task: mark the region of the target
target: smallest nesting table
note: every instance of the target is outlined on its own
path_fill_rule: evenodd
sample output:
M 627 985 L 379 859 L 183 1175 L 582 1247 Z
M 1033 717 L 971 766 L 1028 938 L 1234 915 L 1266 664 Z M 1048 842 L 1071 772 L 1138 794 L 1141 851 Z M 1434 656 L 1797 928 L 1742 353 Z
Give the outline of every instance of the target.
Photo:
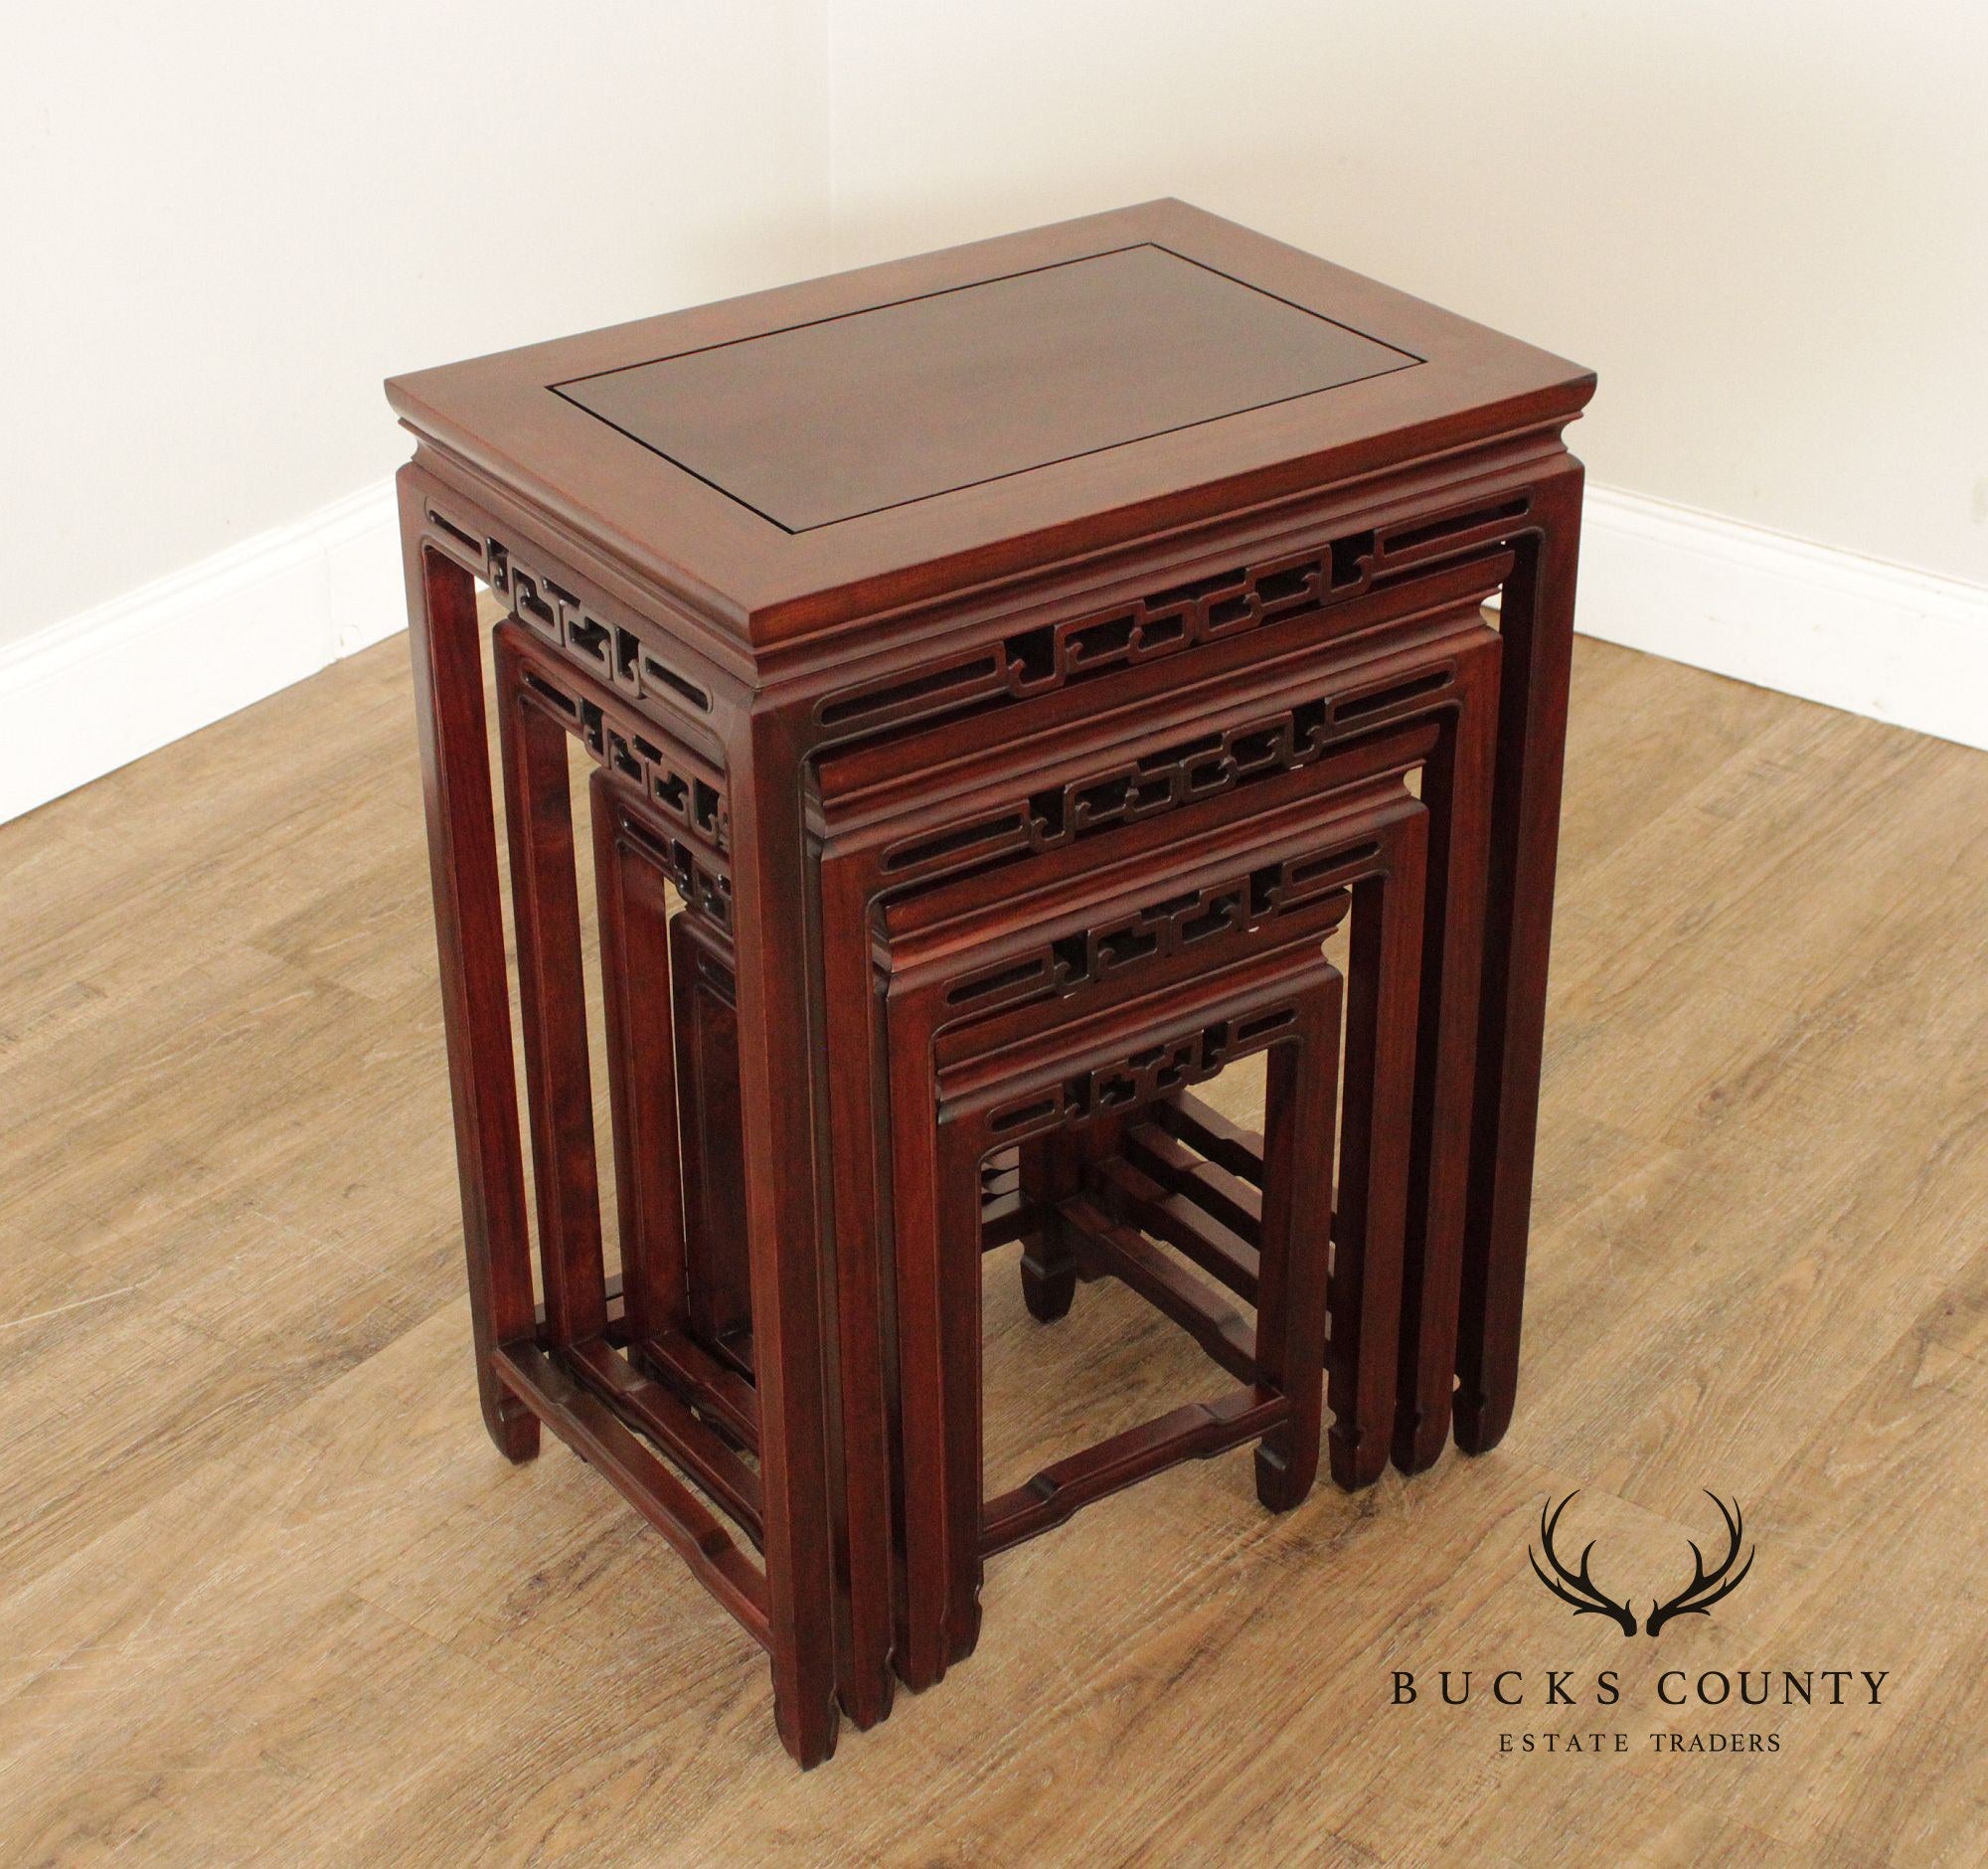
M 1344 1017 L 1366 1050 L 1347 1087 L 1332 1276 L 1351 1290 L 1370 1249 L 1397 1270 L 1361 1280 L 1357 1311 L 1391 1348 L 1360 1359 L 1360 1407 L 1384 1416 L 1373 1440 L 1334 1385 L 1336 1474 L 1426 1466 L 1449 1438 L 1478 1452 L 1503 1435 L 1515 1391 L 1582 475 L 1560 437 L 1594 388 L 1579 368 L 1186 206 L 1165 201 L 394 380 L 388 396 L 418 444 L 399 483 L 477 1369 L 486 1426 L 507 1456 L 529 1458 L 545 1423 L 616 1484 L 770 1653 L 779 1733 L 804 1766 L 889 1709 L 892 1669 L 921 1681 L 944 1663 L 907 1650 L 905 1544 L 905 1420 L 978 1434 L 977 1378 L 900 1356 L 898 1233 L 930 1225 L 892 1151 L 972 1104 L 959 1073 L 1007 1030 L 1112 1031 L 1127 1047 L 1116 1066 L 1083 1051 L 1084 1142 L 1044 1140 L 1064 1115 L 1032 1113 L 978 1176 L 983 1241 L 1021 1238 L 1032 1308 L 1056 1316 L 1077 1262 L 1134 1279 L 1257 1384 L 1233 1411 L 1258 1432 L 1297 1422 L 1296 1476 L 1264 1496 L 1288 1506 L 1308 1472 L 1303 1330 L 1272 1375 L 1161 1258 L 1173 1250 L 1244 1292 L 1298 1186 L 1320 1227 L 1331 1099 L 1309 1157 L 1286 1097 L 1272 1125 L 1297 1151 L 1288 1172 L 1183 1096 L 1222 1062 L 1086 1013 L 1087 997 L 1165 1012 L 1125 971 L 1157 953 L 1186 981 L 1270 924 L 1302 876 L 1249 843 L 1330 807 L 1329 773 L 1370 762 L 1427 830 L 1403 941 L 1411 977 L 1376 1012 L 1377 951 L 1352 879 Z M 1004 904 L 1108 865 L 1132 879 L 1109 926 L 1070 930 L 935 998 L 910 1040 L 886 1022 L 895 934 L 952 901 L 999 949 Z M 593 761 L 583 806 L 599 905 L 620 1273 L 607 1276 L 586 1029 L 570 744 Z M 494 646 L 533 1174 L 528 1215 L 476 589 L 506 606 Z M 1219 820 L 1238 875 L 1142 903 L 1135 880 L 1181 829 Z M 1306 972 L 1312 1053 L 1339 1027 L 1339 973 Z M 1144 1453 L 1072 1489 L 1061 1511 L 1155 1464 Z M 946 1188 L 974 1170 L 952 1142 Z M 1400 1083 L 1370 1108 L 1353 1086 Z

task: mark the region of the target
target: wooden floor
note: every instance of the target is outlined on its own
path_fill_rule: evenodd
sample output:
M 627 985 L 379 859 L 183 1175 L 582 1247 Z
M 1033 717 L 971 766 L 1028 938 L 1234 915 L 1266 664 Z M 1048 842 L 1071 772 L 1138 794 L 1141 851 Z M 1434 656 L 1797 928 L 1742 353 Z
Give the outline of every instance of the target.
M 393 642 L 0 830 L 0 1861 L 436 1862 L 538 1858 L 611 1862 L 1980 1862 L 1988 1852 L 1988 757 L 1583 641 L 1576 671 L 1524 1388 L 1517 1426 L 1494 1455 L 1265 1517 L 1242 1453 L 1160 1477 L 992 1564 L 980 1653 L 807 1778 L 774 1744 L 763 1659 L 600 1481 L 560 1447 L 514 1470 L 487 1444 L 473 1399 L 405 646 Z M 1065 1325 L 1028 1324 L 1006 1257 L 990 1267 L 990 1456 L 1000 1472 L 1088 1420 L 1114 1424 L 1222 1382 L 1123 1292 L 1088 1287 Z M 1718 1521 L 1702 1487 L 1740 1498 L 1758 1557 L 1731 1600 L 1648 1640 L 1563 1609 L 1531 1577 L 1526 1552 L 1544 1495 L 1579 1486 L 1568 1523 L 1618 1595 L 1669 1595 Z M 1661 1707 L 1656 1680 L 1743 1669 L 1885 1671 L 1881 1706 Z M 1624 1755 L 1501 1754 L 1500 1733 L 1621 1733 Z M 1651 1733 L 1775 1735 L 1773 1753 L 1657 1753 Z M 1524 1708 L 1489 1700 L 1497 1670 L 1524 1669 Z M 1570 1669 L 1574 1708 L 1544 1707 L 1547 1668 Z M 1440 1669 L 1473 1671 L 1468 1705 L 1441 1704 Z M 1618 1670 L 1620 1704 L 1594 1704 L 1594 1672 Z M 1394 1670 L 1417 1674 L 1416 1703 L 1392 1705 Z

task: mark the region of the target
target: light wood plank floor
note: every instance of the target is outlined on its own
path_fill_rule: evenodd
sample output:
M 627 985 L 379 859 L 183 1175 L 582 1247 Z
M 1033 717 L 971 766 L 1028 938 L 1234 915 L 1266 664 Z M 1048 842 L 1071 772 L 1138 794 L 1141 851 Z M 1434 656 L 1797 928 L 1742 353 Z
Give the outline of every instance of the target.
M 1980 1583 L 1988 1445 L 1988 757 L 1586 642 L 1578 652 L 1522 1411 L 1496 1453 L 1268 1519 L 1240 1454 L 1157 1478 L 993 1565 L 980 1654 L 806 1778 L 773 1743 L 762 1659 L 601 1483 L 560 1447 L 514 1470 L 485 1442 L 473 1398 L 404 644 L 392 642 L 0 831 L 0 1860 L 661 1862 L 1979 1862 L 1988 1851 L 1988 1596 Z M 1004 1472 L 1088 1420 L 1114 1424 L 1220 1381 L 1121 1291 L 1090 1287 L 1054 1331 L 1027 1324 L 1007 1258 L 990 1269 L 991 1459 Z M 1758 1554 L 1751 1578 L 1715 1613 L 1633 1640 L 1549 1599 L 1526 1562 L 1543 1496 L 1581 1486 L 1569 1520 L 1603 1583 L 1640 1600 L 1677 1589 L 1717 1521 L 1704 1486 L 1740 1499 Z M 1663 1707 L 1657 1677 L 1743 1669 L 1885 1671 L 1881 1706 Z M 1621 1733 L 1624 1755 L 1503 1754 L 1499 1735 Z M 1658 1753 L 1650 1734 L 1774 1736 L 1774 1753 Z M 1497 1670 L 1524 1669 L 1524 1708 L 1489 1701 Z M 1469 1704 L 1440 1703 L 1439 1669 L 1473 1670 Z M 1575 1707 L 1545 1707 L 1547 1668 L 1570 1669 Z M 1391 1704 L 1395 1669 L 1419 1677 L 1414 1705 Z M 1619 1705 L 1592 1697 L 1602 1668 L 1618 1670 Z

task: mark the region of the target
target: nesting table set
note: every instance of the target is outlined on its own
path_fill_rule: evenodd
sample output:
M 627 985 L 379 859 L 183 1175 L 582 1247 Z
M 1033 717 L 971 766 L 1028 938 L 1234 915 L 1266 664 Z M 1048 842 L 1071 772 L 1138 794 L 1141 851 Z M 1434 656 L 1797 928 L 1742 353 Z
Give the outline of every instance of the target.
M 487 1428 L 508 1457 L 530 1458 L 545 1424 L 616 1485 L 770 1654 L 778 1733 L 804 1766 L 973 1650 L 985 1559 L 1178 1460 L 1253 1444 L 1258 1498 L 1279 1511 L 1305 1498 L 1321 1458 L 1344 1487 L 1498 1442 L 1516 1387 L 1581 483 L 1560 436 L 1594 389 L 1581 369 L 1184 205 L 1165 201 L 397 379 L 389 398 L 419 445 L 399 480 L 478 1381 Z M 1051 1324 L 1089 1279 L 1114 1276 L 1194 1337 L 1229 1384 L 987 1497 L 982 1473 L 981 1256 L 1017 1242 L 1027 1307 Z M 596 891 L 619 1275 L 607 1275 L 577 860 L 584 834 Z M 478 582 L 506 608 L 492 643 L 526 1121 L 518 1092 Z M 1260 1135 L 1225 1119 L 1194 1089 L 1260 1053 L 1266 1091 Z M 569 775 L 573 742 L 590 758 L 582 811 Z

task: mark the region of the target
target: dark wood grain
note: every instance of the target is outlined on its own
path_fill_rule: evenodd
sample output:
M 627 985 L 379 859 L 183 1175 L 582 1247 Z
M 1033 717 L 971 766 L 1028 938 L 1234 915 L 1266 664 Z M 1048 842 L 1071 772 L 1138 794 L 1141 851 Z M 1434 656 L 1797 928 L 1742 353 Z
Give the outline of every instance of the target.
M 503 1383 L 493 1361 L 498 1345 L 532 1333 L 536 1322 L 527 1226 L 475 592 L 470 575 L 426 544 L 419 490 L 404 472 L 400 482 L 415 703 L 478 1384 L 484 1421 L 494 1442 L 510 1460 L 528 1460 L 540 1447 L 539 1422 Z
M 1467 1451 L 1483 1452 L 1496 1444 L 1509 1426 L 1516 1400 L 1527 1238 L 1529 1229 L 1571 660 L 1583 470 L 1570 457 L 1536 495 L 1537 528 L 1527 533 L 1502 613 L 1505 665 L 1496 764 L 1482 1023 L 1458 1352 L 1457 1441 Z
M 678 1124 L 678 1082 L 673 1067 L 680 1041 L 673 1017 L 673 969 L 666 877 L 627 830 L 633 808 L 615 779 L 600 770 L 588 780 L 598 910 L 626 1336 L 644 1342 L 684 1328 L 688 1320 L 689 1254 Z
M 670 923 L 670 975 L 675 997 L 681 1093 L 681 1123 L 686 1147 L 699 1170 L 687 1183 L 684 1218 L 691 1326 L 700 1340 L 716 1347 L 735 1344 L 751 1329 L 750 1278 L 743 1246 L 746 1236 L 745 1154 L 740 1104 L 735 960 L 720 933 L 684 915 Z
M 606 1306 L 573 822 L 570 796 L 566 725 L 527 680 L 510 636 L 500 631 L 496 649 L 498 700 L 525 1056 L 547 1331 L 554 1345 L 567 1346 L 599 1338 L 606 1328 Z
M 1420 360 L 1148 243 L 559 383 L 560 394 L 788 532 L 812 530 L 1418 364 Z
M 1244 1376 L 1251 1402 L 1284 1401 L 1249 1417 L 1254 1430 L 1277 1437 L 1264 1502 L 1281 1508 L 1310 1489 L 1321 1404 L 1314 1373 L 1324 1348 L 1299 1341 L 1307 1329 L 1322 1339 L 1331 1203 L 1320 1178 L 1329 1176 L 1341 979 L 1303 933 L 1283 941 L 1165 988 L 1065 1018 L 1026 1007 L 958 1028 L 922 1070 L 937 1094 L 923 1099 L 924 1119 L 895 1134 L 896 1284 L 905 1507 L 899 1671 L 912 1688 L 928 1688 L 976 1646 L 988 1529 L 983 1523 L 978 1166 L 993 1145 L 1127 1111 L 1257 1050 L 1294 1051 L 1292 1067 L 1271 1069 L 1280 1156 L 1268 1173 L 1280 1191 L 1263 1257 L 1274 1266 L 1252 1342 L 1218 1296 L 1189 1274 L 1151 1261 L 1142 1236 L 1114 1243 L 1109 1222 L 1077 1207 L 1071 1216 L 1076 1237 L 1096 1236 L 1109 1269 L 1183 1324 L 1223 1365 Z M 1033 1488 L 1056 1509 L 1025 1516 L 1012 1494 L 995 1509 L 991 1542 L 1002 1546 L 1169 1463 L 1215 1451 L 1206 1411 L 1192 1411 L 1144 1437 L 1114 1438 L 1059 1465 Z M 1372 1357 L 1384 1423 L 1392 1413 L 1393 1320 Z M 1375 1305 L 1400 1288 L 1374 1279 Z M 1379 1240 L 1368 1264 L 1378 1269 L 1389 1249 Z
M 1250 1423 L 1266 1504 L 1300 1496 L 1317 1456 L 1310 1316 L 1329 1304 L 1333 1472 L 1346 1484 L 1436 1459 L 1450 1427 L 1468 1449 L 1496 1443 L 1516 1389 L 1581 477 L 1560 436 L 1594 389 L 1577 367 L 1179 203 L 1160 202 L 395 380 L 389 399 L 418 439 L 401 494 L 472 1312 L 485 1421 L 513 1458 L 534 1450 L 541 1419 L 610 1473 L 768 1647 L 780 1737 L 804 1766 L 829 1756 L 840 1712 L 867 1726 L 890 1711 L 893 1670 L 921 1685 L 972 1642 L 981 1533 L 961 1451 L 978 1441 L 977 1264 L 988 1243 L 1020 1236 L 1029 1307 L 1054 1321 L 1083 1279 L 1116 1271 L 1229 1355 L 1235 1296 L 1259 1302 L 1255 1362 L 1289 1393 L 1183 1418 L 1176 1444 L 1208 1450 Z M 1339 1206 L 1317 1183 L 1320 1088 L 1279 1062 L 1263 1138 L 1221 1133 L 1173 1098 L 1171 1020 L 1209 940 L 1242 964 L 1274 946 L 1281 897 L 1316 914 L 1287 833 L 1343 786 L 1416 774 L 1421 798 L 1374 870 L 1353 869 Z M 967 1033 L 1034 1018 L 1050 1048 L 1175 979 L 1081 1123 L 998 1133 L 930 1122 L 933 1090 L 982 1112 Z M 601 1264 L 565 762 L 569 738 L 590 754 L 625 1293 L 611 1308 Z M 547 1305 L 534 1319 L 474 600 L 480 579 L 510 611 L 499 645 L 520 974 Z M 1171 1430 L 1046 1476 L 1042 1501 L 1002 1508 L 1003 1537 L 1051 1520 L 1170 1458 Z M 693 1475 L 763 1552 L 720 1557 L 661 1460 Z M 1306 1224 L 1340 1235 L 1331 1280 L 1269 1256 Z M 930 1327 L 901 1356 L 906 1303 Z M 1499 633 L 1476 613 L 1502 588 Z
M 611 553 L 717 633 L 761 650 L 951 591 L 1414 458 L 1571 419 L 1592 394 L 1593 377 L 1576 366 L 1179 202 L 1162 201 L 396 379 L 389 394 L 407 424 Z M 1425 361 L 1408 369 L 1039 468 L 794 536 L 556 393 L 552 385 L 1149 243 Z M 751 389 L 777 410 L 785 388 L 771 374 Z M 878 423 L 895 426 L 906 412 L 880 409 Z M 990 408 L 1005 392 L 998 380 L 985 386 Z

